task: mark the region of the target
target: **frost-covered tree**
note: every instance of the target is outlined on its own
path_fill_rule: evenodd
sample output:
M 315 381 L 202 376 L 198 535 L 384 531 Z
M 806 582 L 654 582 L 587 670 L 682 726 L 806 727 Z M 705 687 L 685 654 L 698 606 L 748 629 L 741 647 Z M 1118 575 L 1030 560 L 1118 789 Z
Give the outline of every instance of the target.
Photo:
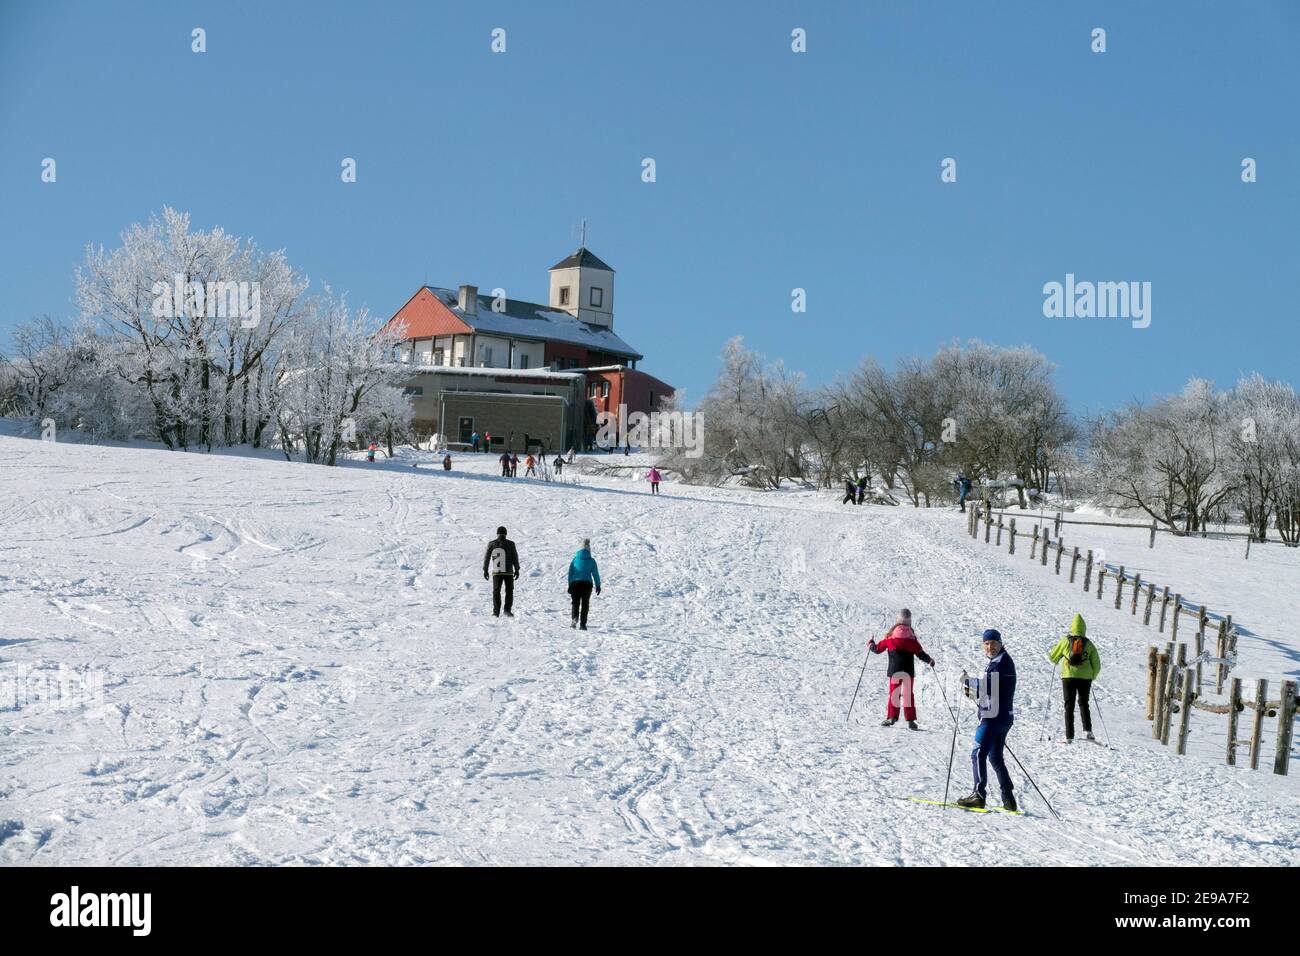
M 248 405 L 252 377 L 281 333 L 301 317 L 301 298 L 308 284 L 288 266 L 281 252 L 266 253 L 219 228 L 208 231 L 192 230 L 188 215 L 166 207 L 161 217 L 127 228 L 115 250 L 91 247 L 76 275 L 77 299 L 83 314 L 108 341 L 101 361 L 145 396 L 154 437 L 170 448 L 205 447 L 248 439 L 250 424 L 260 418 L 259 410 Z M 237 426 L 236 411 L 244 417 Z M 250 293 L 241 298 L 234 290 Z
M 278 440 L 287 458 L 297 455 L 308 461 L 335 465 L 340 449 L 359 440 L 358 422 L 386 408 L 391 414 L 392 389 L 409 374 L 409 369 L 391 361 L 393 345 L 401 339 L 402 329 L 382 329 L 364 308 L 353 315 L 343 298 L 334 296 L 327 288 L 324 295 L 309 302 L 306 315 L 292 327 L 286 346 L 286 362 L 274 394 Z

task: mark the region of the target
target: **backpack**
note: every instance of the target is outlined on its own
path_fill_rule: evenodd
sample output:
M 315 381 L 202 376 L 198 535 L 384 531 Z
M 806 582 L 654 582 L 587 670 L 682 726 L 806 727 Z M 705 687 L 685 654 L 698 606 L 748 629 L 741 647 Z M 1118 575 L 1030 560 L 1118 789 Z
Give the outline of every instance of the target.
M 1082 636 L 1067 636 L 1067 657 L 1068 663 L 1072 666 L 1078 666 L 1083 664 L 1086 659 L 1086 638 Z
M 490 555 L 490 569 L 493 574 L 508 574 L 508 554 L 503 542 L 499 542 L 494 545 Z

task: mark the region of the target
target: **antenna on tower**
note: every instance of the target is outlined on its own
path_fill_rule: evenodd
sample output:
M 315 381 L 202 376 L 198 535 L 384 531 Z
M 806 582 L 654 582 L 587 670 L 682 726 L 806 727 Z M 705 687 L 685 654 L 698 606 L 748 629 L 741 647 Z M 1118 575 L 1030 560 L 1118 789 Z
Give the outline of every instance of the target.
M 587 225 L 587 221 L 584 217 L 581 221 L 581 233 L 580 248 L 585 248 L 586 233 Z

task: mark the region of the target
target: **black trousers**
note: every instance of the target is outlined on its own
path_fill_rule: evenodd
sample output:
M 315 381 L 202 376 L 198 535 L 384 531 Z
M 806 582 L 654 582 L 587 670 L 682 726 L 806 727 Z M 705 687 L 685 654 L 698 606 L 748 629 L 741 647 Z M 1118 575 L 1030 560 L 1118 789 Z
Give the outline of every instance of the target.
M 585 627 L 588 617 L 589 604 L 593 588 L 592 582 L 574 582 L 570 585 L 571 605 L 572 603 L 571 617 Z
M 504 584 L 505 593 L 504 610 L 508 613 L 512 611 L 513 595 L 513 574 L 492 574 L 493 592 L 493 616 L 499 616 L 502 609 L 502 585 Z
M 1074 715 L 1076 696 L 1079 706 L 1083 730 L 1087 733 L 1092 731 L 1089 699 L 1092 680 L 1081 678 L 1062 678 L 1066 735 L 1066 739 L 1074 739 Z

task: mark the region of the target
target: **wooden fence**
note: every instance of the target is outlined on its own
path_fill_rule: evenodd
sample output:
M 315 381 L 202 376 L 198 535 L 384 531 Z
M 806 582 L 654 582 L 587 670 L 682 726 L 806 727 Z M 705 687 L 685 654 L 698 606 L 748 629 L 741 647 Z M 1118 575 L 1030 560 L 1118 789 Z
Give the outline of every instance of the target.
M 1148 548 L 1154 548 L 1157 534 L 1169 534 L 1179 538 L 1209 538 L 1225 540 L 1245 539 L 1245 559 L 1249 558 L 1252 544 L 1264 544 L 1273 542 L 1262 541 L 1252 532 L 1234 532 L 1204 529 L 1196 531 L 1181 531 L 1159 526 L 1155 519 L 1145 525 L 1128 522 L 1108 522 L 1066 519 L 1060 511 L 1051 514 L 1035 513 L 1027 509 L 1016 513 L 1021 517 L 1035 518 L 1041 523 L 1052 523 L 1054 536 L 1060 537 L 1062 525 L 1078 525 L 1095 527 L 1131 529 L 1146 532 L 1148 536 Z M 991 509 L 987 502 L 981 502 L 977 507 L 1000 520 L 1005 517 L 1009 517 L 1014 513 Z M 1295 543 L 1279 541 L 1284 547 L 1297 547 Z
M 1186 659 L 1187 643 L 1178 644 L 1176 655 L 1173 643 L 1168 643 L 1163 651 L 1152 645 L 1148 649 L 1147 718 L 1152 721 L 1152 737 L 1168 746 L 1174 719 L 1177 714 L 1176 753 L 1185 755 L 1191 712 L 1196 709 L 1216 714 L 1226 714 L 1228 719 L 1226 764 L 1237 765 L 1237 748 L 1248 747 L 1250 769 L 1258 769 L 1261 750 L 1261 733 L 1265 717 L 1276 717 L 1278 722 L 1273 769 L 1275 774 L 1287 775 L 1297 708 L 1296 681 L 1282 681 L 1278 700 L 1268 700 L 1268 681 L 1260 678 L 1256 683 L 1254 700 L 1243 700 L 1241 678 L 1231 678 L 1228 702 L 1222 704 L 1203 702 L 1197 675 L 1200 661 Z M 1239 738 L 1240 716 L 1247 709 L 1253 709 L 1249 738 Z
M 1135 618 L 1142 605 L 1142 623 L 1164 633 L 1169 624 L 1168 651 L 1156 659 L 1165 659 L 1164 669 L 1157 673 L 1149 669 L 1147 719 L 1157 721 L 1152 734 L 1167 744 L 1169 733 L 1169 712 L 1181 714 L 1177 753 L 1184 753 L 1190 707 L 1229 715 L 1229 764 L 1235 763 L 1235 747 L 1251 745 L 1251 768 L 1258 765 L 1258 733 L 1264 712 L 1279 719 L 1278 751 L 1274 772 L 1286 774 L 1292 736 L 1291 725 L 1296 713 L 1294 681 L 1284 681 L 1280 701 L 1264 702 L 1267 681 L 1259 681 L 1256 702 L 1241 703 L 1239 678 L 1229 678 L 1236 661 L 1237 629 L 1233 626 L 1231 614 L 1218 615 L 1216 633 L 1211 633 L 1210 614 L 1205 605 L 1184 604 L 1181 593 L 1171 593 L 1168 586 L 1161 587 L 1158 599 L 1156 584 L 1142 581 L 1141 574 L 1127 574 L 1125 567 L 1096 562 L 1091 548 L 1082 554 L 1076 545 L 1068 553 L 1059 529 L 1054 541 L 1046 524 L 1037 523 L 1028 537 L 1030 561 L 1046 566 L 1052 553 L 1055 575 L 1062 576 L 1063 563 L 1068 564 L 1068 583 L 1075 584 L 1082 563 L 1082 589 L 1102 602 L 1108 577 L 1113 581 L 1113 609 L 1125 607 L 1125 584 L 1130 586 L 1126 607 Z M 976 503 L 968 509 L 968 534 L 978 541 L 982 529 L 984 543 L 1001 547 L 1005 531 L 1008 553 L 1015 555 L 1020 534 L 1014 517 L 1004 524 L 1005 512 L 998 514 L 995 525 L 992 511 Z M 1206 676 L 1205 665 L 1213 665 L 1214 694 L 1222 694 L 1225 683 L 1230 680 L 1230 702 L 1221 705 L 1201 702 Z M 1243 707 L 1256 707 L 1253 740 L 1236 741 L 1237 717 Z M 1177 641 L 1183 617 L 1191 617 L 1193 658 L 1187 658 L 1188 644 Z M 1178 678 L 1177 689 L 1168 683 L 1185 669 L 1188 676 Z M 1190 705 L 1182 706 L 1180 694 L 1190 694 Z M 1215 641 L 1213 654 L 1206 650 L 1207 638 Z

